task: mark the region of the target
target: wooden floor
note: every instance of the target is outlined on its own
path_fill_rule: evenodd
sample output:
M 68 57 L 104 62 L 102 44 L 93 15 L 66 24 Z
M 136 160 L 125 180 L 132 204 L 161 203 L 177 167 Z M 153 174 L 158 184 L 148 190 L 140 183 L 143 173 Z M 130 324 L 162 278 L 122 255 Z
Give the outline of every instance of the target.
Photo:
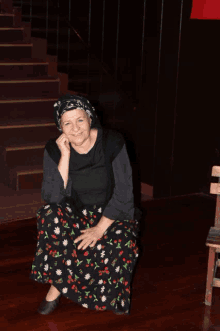
M 214 289 L 214 302 L 211 309 L 204 305 L 208 251 L 205 245 L 206 237 L 209 229 L 214 223 L 215 200 L 209 196 L 201 195 L 189 196 L 169 199 L 151 200 L 143 202 L 144 216 L 141 225 L 141 252 L 135 273 L 133 283 L 131 312 L 129 316 L 118 316 L 109 311 L 102 312 L 90 311 L 62 297 L 60 306 L 51 315 L 45 316 L 39 315 L 36 311 L 50 286 L 37 283 L 29 279 L 30 268 L 36 245 L 36 219 L 9 223 L 0 225 L 0 331 L 7 331 L 32 331 L 43 330 L 61 331 L 114 330 L 127 331 L 140 330 L 144 331 L 199 330 L 209 331 L 220 330 L 220 289 Z

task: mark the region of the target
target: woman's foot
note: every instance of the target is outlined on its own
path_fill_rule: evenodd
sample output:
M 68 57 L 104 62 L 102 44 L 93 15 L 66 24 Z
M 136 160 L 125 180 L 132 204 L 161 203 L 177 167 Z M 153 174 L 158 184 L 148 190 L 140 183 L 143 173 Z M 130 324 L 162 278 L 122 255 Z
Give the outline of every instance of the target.
M 61 294 L 56 288 L 52 285 L 46 297 L 41 303 L 38 309 L 38 313 L 45 315 L 47 315 L 51 313 L 58 305 L 60 300 Z

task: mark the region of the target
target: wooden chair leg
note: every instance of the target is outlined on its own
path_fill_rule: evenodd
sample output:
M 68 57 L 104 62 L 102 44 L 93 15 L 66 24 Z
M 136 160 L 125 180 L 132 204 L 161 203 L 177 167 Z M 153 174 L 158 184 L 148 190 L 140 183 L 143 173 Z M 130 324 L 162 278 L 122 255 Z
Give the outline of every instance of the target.
M 207 279 L 206 290 L 205 301 L 205 305 L 211 306 L 212 302 L 213 278 L 214 278 L 215 268 L 215 263 L 216 255 L 215 257 L 216 249 L 217 248 L 209 247 L 209 255 L 208 262 Z

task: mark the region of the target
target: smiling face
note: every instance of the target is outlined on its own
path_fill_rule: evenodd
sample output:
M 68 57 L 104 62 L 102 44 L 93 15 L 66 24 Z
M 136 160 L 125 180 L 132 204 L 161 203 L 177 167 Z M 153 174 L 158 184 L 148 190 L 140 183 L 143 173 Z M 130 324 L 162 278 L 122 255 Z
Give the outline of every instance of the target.
M 65 112 L 62 116 L 61 119 L 61 126 L 62 130 L 67 136 L 72 146 L 72 147 L 77 146 L 81 146 L 85 145 L 90 137 L 90 133 L 91 119 L 84 110 L 79 109 L 76 109 Z

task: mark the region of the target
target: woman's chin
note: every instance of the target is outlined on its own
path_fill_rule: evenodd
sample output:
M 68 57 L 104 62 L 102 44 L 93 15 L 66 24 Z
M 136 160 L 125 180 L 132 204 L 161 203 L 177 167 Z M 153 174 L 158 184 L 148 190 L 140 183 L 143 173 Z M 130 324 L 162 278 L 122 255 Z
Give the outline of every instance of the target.
M 80 136 L 76 139 L 76 137 L 73 138 L 75 139 L 69 139 L 69 140 L 73 147 L 76 146 L 81 146 L 85 141 L 84 137 Z

